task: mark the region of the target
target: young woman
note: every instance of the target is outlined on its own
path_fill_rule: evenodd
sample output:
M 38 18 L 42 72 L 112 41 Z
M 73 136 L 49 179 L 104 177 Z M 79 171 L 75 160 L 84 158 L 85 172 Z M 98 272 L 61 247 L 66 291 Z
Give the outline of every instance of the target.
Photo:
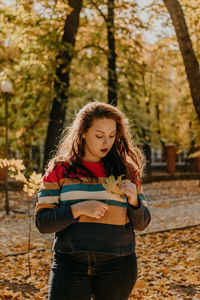
M 135 237 L 134 230 L 144 230 L 150 221 L 151 216 L 145 201 L 140 182 L 144 165 L 143 155 L 132 139 L 129 130 L 128 121 L 122 112 L 114 106 L 99 102 L 92 102 L 83 107 L 77 115 L 71 127 L 64 131 L 55 155 L 51 160 L 44 176 L 42 185 L 39 192 L 35 211 L 36 225 L 41 233 L 56 233 L 53 246 L 54 257 L 49 280 L 49 300 L 88 300 L 92 298 L 96 300 L 127 300 L 137 279 L 137 261 L 135 253 Z M 108 187 L 112 184 L 112 174 L 116 179 L 123 178 L 113 190 Z

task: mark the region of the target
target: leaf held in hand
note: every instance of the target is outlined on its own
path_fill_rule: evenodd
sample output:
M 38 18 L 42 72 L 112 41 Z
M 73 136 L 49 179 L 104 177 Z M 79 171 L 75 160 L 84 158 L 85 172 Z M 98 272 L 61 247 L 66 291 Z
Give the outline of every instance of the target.
M 122 179 L 123 175 L 118 176 L 117 181 L 113 175 L 112 175 L 107 178 L 106 179 L 104 183 L 102 184 L 105 189 L 110 192 L 118 194 L 122 196 L 124 195 L 124 194 L 119 187 L 118 184 L 123 181 Z

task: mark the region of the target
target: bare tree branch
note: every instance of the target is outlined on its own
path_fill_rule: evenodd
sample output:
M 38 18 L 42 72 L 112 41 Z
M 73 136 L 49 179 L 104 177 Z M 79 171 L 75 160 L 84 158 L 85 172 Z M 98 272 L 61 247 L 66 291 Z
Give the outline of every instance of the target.
M 98 11 L 103 18 L 104 18 L 105 22 L 107 22 L 107 18 L 103 13 L 96 3 L 94 1 L 90 0 L 90 2 Z
M 75 51 L 79 52 L 83 50 L 83 49 L 92 48 L 96 48 L 100 50 L 107 56 L 108 55 L 108 51 L 103 48 L 100 46 L 93 44 L 90 44 L 86 45 L 83 47 Z

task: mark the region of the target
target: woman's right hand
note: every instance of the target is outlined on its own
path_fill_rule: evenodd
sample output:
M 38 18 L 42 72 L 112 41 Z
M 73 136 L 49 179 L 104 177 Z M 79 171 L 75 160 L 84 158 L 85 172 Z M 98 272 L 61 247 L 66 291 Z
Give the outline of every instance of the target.
M 100 219 L 105 213 L 108 210 L 109 206 L 109 205 L 100 201 L 94 200 L 88 200 L 90 201 L 85 201 L 81 202 L 71 205 L 72 212 L 75 219 L 79 217 L 80 215 L 84 215 L 98 219 Z

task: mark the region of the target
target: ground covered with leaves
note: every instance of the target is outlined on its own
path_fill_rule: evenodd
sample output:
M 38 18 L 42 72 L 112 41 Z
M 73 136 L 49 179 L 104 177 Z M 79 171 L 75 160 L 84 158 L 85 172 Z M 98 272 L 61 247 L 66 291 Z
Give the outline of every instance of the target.
M 198 209 L 200 202 L 200 189 L 198 180 L 190 180 L 192 181 L 161 182 L 150 184 L 144 184 L 145 195 L 149 201 L 149 206 L 152 213 L 152 221 L 147 231 L 140 233 L 136 232 L 136 252 L 138 259 L 138 280 L 132 292 L 130 299 L 154 299 L 158 300 L 163 299 L 183 300 L 187 299 L 200 300 L 200 224 L 200 209 Z M 53 236 L 48 234 L 46 235 L 39 234 L 34 226 L 34 220 L 31 216 L 31 250 L 30 254 L 31 274 L 29 272 L 27 258 L 28 221 L 27 208 L 27 199 L 24 193 L 11 191 L 10 195 L 12 212 L 10 216 L 6 217 L 3 210 L 3 192 L 1 193 L 0 226 L 0 299 L 14 299 L 18 300 L 25 299 L 47 299 L 47 290 L 49 271 L 51 266 L 52 258 L 51 248 L 52 244 Z M 31 214 L 33 213 L 34 199 L 31 202 Z M 170 230 L 170 228 L 178 228 L 182 227 L 184 228 Z M 162 226 L 167 223 L 167 227 Z

